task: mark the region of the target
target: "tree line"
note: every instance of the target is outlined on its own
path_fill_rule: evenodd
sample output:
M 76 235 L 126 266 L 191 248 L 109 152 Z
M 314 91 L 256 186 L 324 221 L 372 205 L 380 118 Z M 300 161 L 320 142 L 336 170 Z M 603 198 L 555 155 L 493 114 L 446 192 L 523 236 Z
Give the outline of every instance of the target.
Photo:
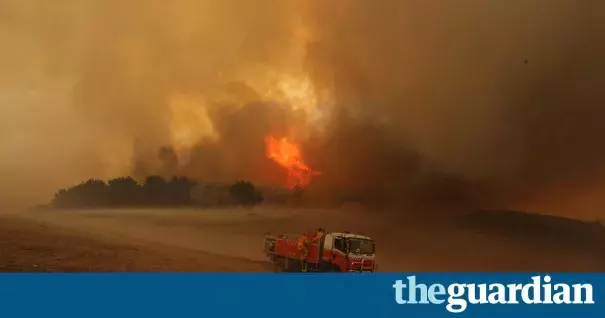
M 152 207 L 185 206 L 195 205 L 199 200 L 192 196 L 192 190 L 198 183 L 184 177 L 177 177 L 167 180 L 159 176 L 149 176 L 141 185 L 133 177 L 116 177 L 107 182 L 97 179 L 90 179 L 68 188 L 62 189 L 55 193 L 51 206 L 57 208 L 89 208 L 112 207 Z M 263 202 L 263 194 L 249 181 L 238 181 L 234 183 L 224 187 L 223 199 L 219 202 L 224 205 L 232 205 L 253 206 Z M 202 194 L 207 196 L 208 192 Z M 213 203 L 215 205 L 220 203 Z

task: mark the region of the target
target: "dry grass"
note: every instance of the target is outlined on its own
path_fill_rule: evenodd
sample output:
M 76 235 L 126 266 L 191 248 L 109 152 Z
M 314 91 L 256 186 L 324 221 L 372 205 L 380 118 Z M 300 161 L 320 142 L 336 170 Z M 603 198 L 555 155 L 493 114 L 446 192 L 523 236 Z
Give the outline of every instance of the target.
M 1 218 L 0 223 L 0 272 L 7 272 L 231 272 L 238 271 L 255 272 L 268 270 L 266 264 L 221 256 L 217 256 L 206 253 L 155 245 L 140 246 L 135 245 L 111 243 L 83 236 L 78 233 L 41 224 L 10 218 Z

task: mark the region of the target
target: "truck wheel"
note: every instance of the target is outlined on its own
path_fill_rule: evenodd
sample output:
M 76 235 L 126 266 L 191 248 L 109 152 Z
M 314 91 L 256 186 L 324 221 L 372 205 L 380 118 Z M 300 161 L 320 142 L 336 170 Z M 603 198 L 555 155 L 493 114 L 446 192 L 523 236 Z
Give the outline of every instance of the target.
M 302 272 L 302 265 L 300 260 L 296 260 L 293 259 L 289 260 L 289 264 L 288 269 L 287 267 L 288 272 Z
M 284 266 L 284 262 L 283 258 L 276 258 L 274 263 L 273 270 L 275 272 L 284 272 L 285 270 Z
M 319 272 L 326 273 L 333 272 L 333 264 L 323 260 L 320 260 L 320 262 L 317 266 L 317 271 Z

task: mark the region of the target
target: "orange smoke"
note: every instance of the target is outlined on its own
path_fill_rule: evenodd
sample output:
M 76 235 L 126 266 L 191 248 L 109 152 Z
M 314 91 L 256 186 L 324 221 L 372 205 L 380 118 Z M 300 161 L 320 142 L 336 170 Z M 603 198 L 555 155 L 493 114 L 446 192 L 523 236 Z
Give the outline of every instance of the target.
M 300 148 L 295 144 L 290 142 L 285 138 L 277 139 L 270 136 L 265 138 L 266 148 L 266 156 L 274 161 L 284 168 L 285 168 L 288 173 L 287 187 L 293 188 L 298 185 L 301 186 L 305 186 L 309 184 L 312 177 L 320 174 L 320 172 L 313 170 L 303 162 Z

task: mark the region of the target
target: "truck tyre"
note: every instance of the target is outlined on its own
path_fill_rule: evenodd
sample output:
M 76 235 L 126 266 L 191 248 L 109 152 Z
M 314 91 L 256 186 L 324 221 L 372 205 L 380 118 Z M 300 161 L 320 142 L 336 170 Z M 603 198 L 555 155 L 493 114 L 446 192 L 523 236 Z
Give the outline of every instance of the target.
M 302 265 L 300 260 L 290 259 L 289 262 L 288 272 L 302 272 Z
M 284 265 L 284 259 L 281 257 L 277 257 L 275 260 L 273 270 L 275 272 L 284 272 L 285 270 Z

